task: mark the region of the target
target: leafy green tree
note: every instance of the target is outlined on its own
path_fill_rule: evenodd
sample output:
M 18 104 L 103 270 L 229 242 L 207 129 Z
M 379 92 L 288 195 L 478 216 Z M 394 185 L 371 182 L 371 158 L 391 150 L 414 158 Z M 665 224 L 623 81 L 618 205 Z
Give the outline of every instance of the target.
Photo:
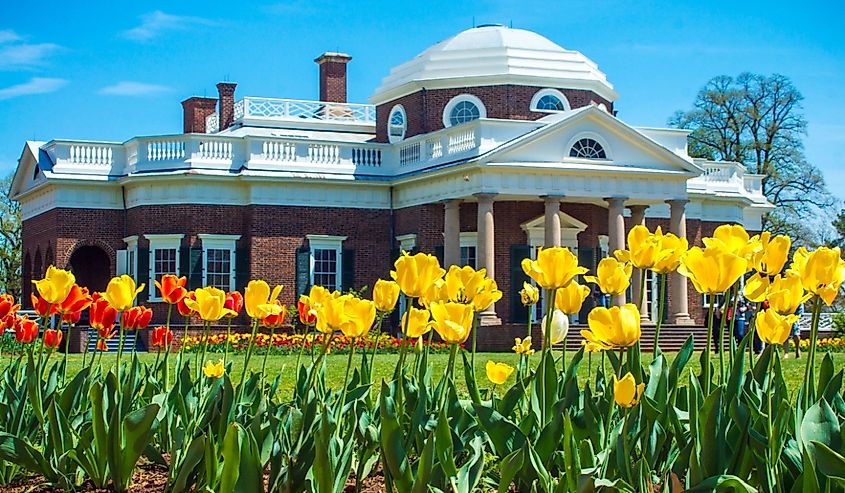
M 0 181 L 0 188 L 2 188 L 2 196 L 0 196 L 0 291 L 9 293 L 19 299 L 21 292 L 21 267 L 22 259 L 21 216 L 20 205 L 9 197 L 12 179 L 12 174 Z
M 789 234 L 805 243 L 817 243 L 819 239 L 819 226 L 806 219 L 834 206 L 835 200 L 828 191 L 821 171 L 805 158 L 803 144 L 807 123 L 802 110 L 803 96 L 787 77 L 778 74 L 766 75 L 744 73 L 735 78 L 723 75 L 712 78 L 697 95 L 691 110 L 677 112 L 668 122 L 672 126 L 691 130 L 689 153 L 694 157 L 717 160 L 733 161 L 743 164 L 749 172 L 763 175 L 763 192 L 777 208 L 763 218 L 763 228 L 773 232 Z

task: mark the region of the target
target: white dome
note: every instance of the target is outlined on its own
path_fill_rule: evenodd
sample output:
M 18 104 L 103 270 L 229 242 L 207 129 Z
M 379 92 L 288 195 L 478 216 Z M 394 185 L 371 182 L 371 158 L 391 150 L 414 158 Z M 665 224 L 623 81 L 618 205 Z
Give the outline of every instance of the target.
M 430 47 L 411 60 L 393 68 L 371 98 L 371 103 L 380 104 L 413 92 L 423 87 L 430 89 L 507 84 L 591 90 L 613 102 L 617 95 L 597 65 L 579 52 L 565 49 L 539 34 L 526 30 L 509 28 L 499 25 L 483 25 L 459 33 Z

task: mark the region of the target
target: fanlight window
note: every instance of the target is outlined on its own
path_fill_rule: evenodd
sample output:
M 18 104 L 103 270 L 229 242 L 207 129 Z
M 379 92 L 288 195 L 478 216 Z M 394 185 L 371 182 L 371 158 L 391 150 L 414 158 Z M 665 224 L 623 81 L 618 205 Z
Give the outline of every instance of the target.
M 397 105 L 392 110 L 389 118 L 388 129 L 389 141 L 394 142 L 401 141 L 405 135 L 407 126 L 406 117 L 404 110 L 401 106 Z
M 543 96 L 538 100 L 536 105 L 536 109 L 540 110 L 555 111 L 563 111 L 566 109 L 564 104 L 558 97 L 551 94 L 548 94 Z
M 451 125 L 456 125 L 474 120 L 480 118 L 480 111 L 477 105 L 470 101 L 466 100 L 457 103 L 451 110 L 449 118 Z
M 603 147 L 595 139 L 584 138 L 575 142 L 575 143 L 570 150 L 569 157 L 589 159 L 607 159 L 606 153 Z

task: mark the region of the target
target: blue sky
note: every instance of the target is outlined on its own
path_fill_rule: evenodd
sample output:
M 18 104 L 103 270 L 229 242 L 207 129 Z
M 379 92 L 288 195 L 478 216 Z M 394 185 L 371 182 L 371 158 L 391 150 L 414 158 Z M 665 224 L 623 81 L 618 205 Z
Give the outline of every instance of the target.
M 12 171 L 25 140 L 61 138 L 122 141 L 137 135 L 181 132 L 181 100 L 192 95 L 216 95 L 215 83 L 222 80 L 239 82 L 237 94 L 317 99 L 317 68 L 312 59 L 324 51 L 344 51 L 354 56 L 349 68 L 349 100 L 364 103 L 391 68 L 436 42 L 475 24 L 496 22 L 536 31 L 566 48 L 581 51 L 597 63 L 621 95 L 616 104 L 620 118 L 633 125 L 662 126 L 675 110 L 689 108 L 697 91 L 711 76 L 747 71 L 788 75 L 805 96 L 804 106 L 809 125 L 806 147 L 808 159 L 824 170 L 830 189 L 845 200 L 845 127 L 843 93 L 845 86 L 845 1 L 806 3 L 761 1 L 732 2 L 526 1 L 325 2 L 320 0 L 281 2 L 182 1 L 178 2 L 4 2 L 0 22 L 0 173 Z

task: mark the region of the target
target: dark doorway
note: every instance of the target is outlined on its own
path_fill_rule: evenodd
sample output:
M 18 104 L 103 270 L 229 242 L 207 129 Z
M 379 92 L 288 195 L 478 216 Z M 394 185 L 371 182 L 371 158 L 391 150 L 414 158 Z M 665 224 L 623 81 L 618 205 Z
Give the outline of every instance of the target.
M 110 279 L 110 260 L 108 254 L 99 247 L 95 246 L 82 246 L 75 250 L 70 258 L 70 269 L 75 275 L 77 284 L 83 287 L 87 287 L 91 293 L 104 291 Z

